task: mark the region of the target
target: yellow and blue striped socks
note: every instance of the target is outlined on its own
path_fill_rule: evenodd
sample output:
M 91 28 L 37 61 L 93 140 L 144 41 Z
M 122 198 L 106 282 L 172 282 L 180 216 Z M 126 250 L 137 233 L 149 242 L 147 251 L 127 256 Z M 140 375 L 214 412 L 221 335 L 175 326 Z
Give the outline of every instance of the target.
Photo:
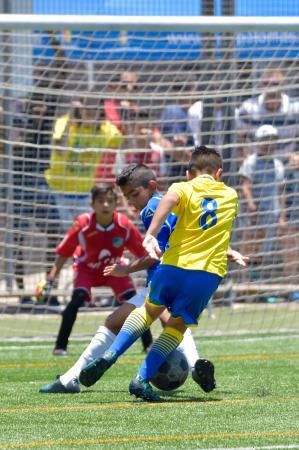
M 116 359 L 126 351 L 152 324 L 152 320 L 150 316 L 147 312 L 144 306 L 143 307 L 137 308 L 130 314 L 124 323 L 119 333 L 113 343 L 109 349 L 109 354 L 114 353 Z
M 152 347 L 141 367 L 138 373 L 142 378 L 148 381 L 152 378 L 159 368 L 164 362 L 170 353 L 179 345 L 183 338 L 183 333 L 173 328 L 166 326 L 162 333 L 154 343 Z

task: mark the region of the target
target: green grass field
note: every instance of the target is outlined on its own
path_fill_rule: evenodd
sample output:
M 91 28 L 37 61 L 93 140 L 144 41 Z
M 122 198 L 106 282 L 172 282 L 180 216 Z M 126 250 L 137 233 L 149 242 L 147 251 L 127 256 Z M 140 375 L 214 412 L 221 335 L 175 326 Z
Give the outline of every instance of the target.
M 1 361 L 0 366 L 0 448 L 77 449 L 168 449 L 259 449 L 274 449 L 299 448 L 299 333 L 286 334 L 252 335 L 245 337 L 232 336 L 226 337 L 205 337 L 197 340 L 202 354 L 213 360 L 216 366 L 217 389 L 211 394 L 204 394 L 190 377 L 179 390 L 169 393 L 161 393 L 166 402 L 159 404 L 147 404 L 130 397 L 127 390 L 128 384 L 143 359 L 140 342 L 136 344 L 96 385 L 77 394 L 42 395 L 37 392 L 41 385 L 53 380 L 56 374 L 62 373 L 70 366 L 85 347 L 86 342 L 72 342 L 70 356 L 64 358 L 51 356 L 52 342 L 0 342 Z

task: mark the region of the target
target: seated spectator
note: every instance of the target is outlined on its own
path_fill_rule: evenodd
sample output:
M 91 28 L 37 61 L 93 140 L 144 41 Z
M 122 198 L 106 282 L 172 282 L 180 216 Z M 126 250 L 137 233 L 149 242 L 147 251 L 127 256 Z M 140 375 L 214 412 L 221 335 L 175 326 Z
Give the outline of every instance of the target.
M 74 111 L 58 118 L 55 123 L 53 133 L 53 141 L 56 146 L 51 155 L 50 167 L 46 172 L 46 177 L 48 184 L 55 196 L 64 230 L 69 227 L 75 216 L 89 209 L 89 192 L 96 179 L 103 181 L 114 178 L 113 168 L 115 160 L 115 153 L 108 150 L 119 148 L 122 142 L 122 135 L 115 125 L 104 118 L 102 102 L 95 97 L 87 97 L 80 104 L 76 101 Z
M 260 263 L 263 255 L 271 249 L 271 243 L 278 230 L 279 224 L 279 220 L 282 220 L 285 212 L 284 201 L 284 197 L 282 190 L 285 180 L 285 172 L 284 167 L 281 161 L 273 156 L 275 149 L 276 141 L 278 134 L 277 129 L 270 125 L 263 125 L 257 129 L 255 134 L 256 146 L 256 153 L 247 157 L 241 166 L 239 172 L 242 178 L 241 185 L 241 190 L 243 198 L 243 210 L 246 222 L 241 251 L 249 255 L 253 263 Z
M 295 139 L 299 134 L 299 102 L 285 93 L 286 82 L 283 72 L 279 69 L 269 69 L 264 72 L 261 82 L 263 91 L 259 96 L 251 98 L 243 102 L 241 106 L 236 112 L 238 134 L 238 138 L 241 145 L 239 155 L 241 162 L 251 151 L 251 147 L 241 147 L 245 143 L 251 143 L 254 137 L 256 131 L 261 125 L 268 124 L 273 126 L 277 129 L 280 142 L 277 143 L 275 150 L 275 156 L 278 157 L 285 163 L 289 160 L 290 154 L 294 152 L 295 146 Z

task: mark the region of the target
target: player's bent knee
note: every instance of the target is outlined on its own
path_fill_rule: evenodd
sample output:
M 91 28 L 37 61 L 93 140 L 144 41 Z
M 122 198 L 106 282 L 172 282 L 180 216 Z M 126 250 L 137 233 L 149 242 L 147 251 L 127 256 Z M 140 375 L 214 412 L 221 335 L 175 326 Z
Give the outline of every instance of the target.
M 150 317 L 152 321 L 156 320 L 162 313 L 163 312 L 165 307 L 163 306 L 158 306 L 152 305 L 148 303 L 145 303 L 145 308 L 146 312 Z
M 78 309 L 84 305 L 85 301 L 87 301 L 89 297 L 87 291 L 79 288 L 80 289 L 75 289 L 73 292 L 71 300 L 68 305 L 67 308 Z
M 161 314 L 160 314 L 159 318 L 163 327 L 165 327 L 165 326 L 167 323 L 170 317 L 170 315 L 169 311 L 165 308 Z
M 170 317 L 168 321 L 167 322 L 166 327 L 174 328 L 182 333 L 184 333 L 187 329 L 188 328 L 181 317 Z
M 135 289 L 130 289 L 132 290 L 129 290 L 119 295 L 119 301 L 123 302 L 129 300 L 135 295 L 136 295 L 136 293 Z
M 124 322 L 129 315 L 135 308 L 135 306 L 131 304 L 126 303 L 122 304 L 122 305 L 106 318 L 105 322 L 105 326 L 111 331 L 115 334 L 118 334 Z

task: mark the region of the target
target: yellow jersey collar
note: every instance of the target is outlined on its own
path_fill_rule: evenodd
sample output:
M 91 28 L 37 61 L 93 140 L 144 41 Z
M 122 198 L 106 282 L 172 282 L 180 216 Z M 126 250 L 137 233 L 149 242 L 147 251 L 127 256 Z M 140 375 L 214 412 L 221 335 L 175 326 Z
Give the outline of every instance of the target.
M 208 179 L 212 181 L 216 181 L 212 175 L 206 174 L 201 174 L 203 175 L 199 175 L 195 178 L 206 179 Z

